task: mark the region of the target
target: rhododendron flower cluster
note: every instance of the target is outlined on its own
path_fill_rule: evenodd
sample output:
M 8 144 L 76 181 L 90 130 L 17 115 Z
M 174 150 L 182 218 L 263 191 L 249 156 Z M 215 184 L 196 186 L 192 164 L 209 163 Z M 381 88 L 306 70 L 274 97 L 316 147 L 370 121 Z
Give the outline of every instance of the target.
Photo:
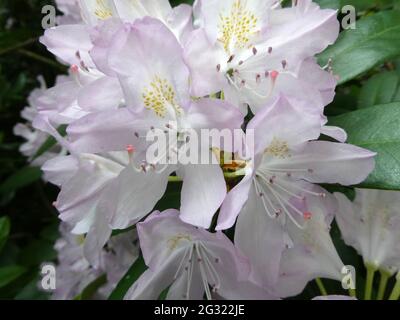
M 286 8 L 277 0 L 197 0 L 193 6 L 183 5 L 172 8 L 167 0 L 67 0 L 57 2 L 63 14 L 57 27 L 46 30 L 40 42 L 70 69 L 52 88 L 42 88 L 33 94 L 27 120 L 32 121 L 33 132 L 20 124 L 15 131 L 28 139 L 22 151 L 33 157 L 47 136 L 57 139 L 56 150 L 48 151 L 40 163 L 46 179 L 61 189 L 54 204 L 62 221 L 62 238 L 58 243 L 60 281 L 66 285 L 54 294 L 54 298 L 73 298 L 92 280 L 104 273 L 108 275 L 108 285 L 99 291 L 105 298 L 141 252 L 148 269 L 141 275 L 126 294 L 125 299 L 156 299 L 168 288 L 168 299 L 276 299 L 298 295 L 311 280 L 322 277 L 341 281 L 343 264 L 334 246 L 329 233 L 332 221 L 338 211 L 337 199 L 319 185 L 324 184 L 356 185 L 364 181 L 374 168 L 375 153 L 346 143 L 346 133 L 340 128 L 328 126 L 323 109 L 333 100 L 337 79 L 328 67 L 319 67 L 315 56 L 336 41 L 339 31 L 336 11 L 321 8 L 311 0 L 297 0 Z M 166 142 L 165 151 L 175 156 L 148 157 L 152 145 L 148 138 L 154 131 L 178 138 Z M 157 204 L 164 199 L 168 184 L 182 184 L 179 206 L 160 212 Z M 205 130 L 224 131 L 237 138 L 228 143 L 193 140 Z M 338 196 L 345 208 L 339 217 L 340 226 L 345 232 L 349 224 L 340 222 L 351 218 L 349 204 Z M 184 162 L 187 150 L 201 153 L 209 162 Z M 371 252 L 369 259 L 386 267 L 392 257 L 376 257 Z M 363 248 L 362 241 L 357 241 L 352 229 L 348 240 L 357 248 Z M 251 157 L 240 157 L 239 148 L 250 150 Z

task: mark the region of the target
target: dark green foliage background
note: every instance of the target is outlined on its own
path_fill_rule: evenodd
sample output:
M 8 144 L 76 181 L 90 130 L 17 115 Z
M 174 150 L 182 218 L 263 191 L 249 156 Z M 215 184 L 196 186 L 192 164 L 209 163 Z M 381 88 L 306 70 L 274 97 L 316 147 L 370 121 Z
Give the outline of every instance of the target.
M 48 85 L 52 85 L 56 76 L 65 71 L 36 39 L 43 33 L 41 7 L 53 2 L 49 0 L 0 0 L 0 299 L 46 299 L 48 295 L 37 290 L 37 283 L 40 277 L 39 268 L 42 262 L 56 260 L 53 244 L 57 236 L 58 221 L 57 214 L 51 204 L 56 199 L 57 189 L 40 180 L 40 171 L 28 168 L 26 159 L 17 151 L 22 140 L 12 135 L 13 126 L 20 121 L 20 113 L 27 103 L 26 99 L 30 92 L 39 85 L 36 77 L 43 75 Z M 400 55 L 400 16 L 398 0 L 316 0 L 321 6 L 338 9 L 347 4 L 355 5 L 361 22 L 360 29 L 369 31 L 361 44 L 357 39 L 357 30 L 345 32 L 335 46 L 319 57 L 322 65 L 330 57 L 334 57 L 334 71 L 342 76 L 343 83 L 338 87 L 336 100 L 326 109 L 331 122 L 344 127 L 350 134 L 350 141 L 383 153 L 378 160 L 378 168 L 364 186 L 400 190 L 400 139 L 398 130 L 400 123 L 400 73 L 397 59 Z M 362 290 L 365 274 L 361 259 L 354 250 L 344 245 L 338 230 L 335 225 L 332 230 L 334 241 L 344 262 L 356 266 L 358 270 L 358 282 Z M 179 205 L 179 187 L 173 185 L 168 188 L 167 196 L 157 205 L 160 210 Z M 302 295 L 296 298 L 311 298 L 320 294 L 315 283 L 310 283 Z M 359 64 L 355 75 L 351 62 L 357 62 L 368 49 L 374 52 L 365 58 L 369 60 L 365 69 Z M 111 298 L 121 298 L 126 290 L 127 283 L 123 279 Z M 325 281 L 329 293 L 343 293 L 339 283 Z M 129 275 L 137 277 L 143 268 L 140 261 L 131 267 Z M 341 191 L 351 196 L 352 189 L 327 186 L 330 191 Z M 387 120 L 391 118 L 390 129 L 369 132 L 370 128 L 388 128 Z M 171 1 L 173 5 L 193 2 L 189 1 Z M 387 112 L 386 116 L 378 115 L 383 111 Z M 377 118 L 378 122 L 371 125 Z
M 0 0 L 0 179 L 2 186 L 5 181 L 27 165 L 26 160 L 18 151 L 19 145 L 22 141 L 13 135 L 12 128 L 16 123 L 21 121 L 20 113 L 27 103 L 26 98 L 33 89 L 39 86 L 37 79 L 38 75 L 43 75 L 49 85 L 53 84 L 56 75 L 60 73 L 60 68 L 29 57 L 24 53 L 28 51 L 53 61 L 53 57 L 38 43 L 37 39 L 43 32 L 41 25 L 42 16 L 41 7 L 52 2 L 47 0 Z M 57 190 L 49 185 L 45 185 L 37 176 L 37 171 L 25 170 L 20 175 L 20 179 L 16 182 L 9 184 L 4 188 L 0 188 L 0 216 L 8 216 L 11 223 L 11 231 L 4 248 L 0 253 L 0 284 L 2 276 L 1 272 L 2 268 L 13 266 L 22 267 L 24 272 L 18 277 L 6 285 L 0 287 L 0 299 L 39 299 L 47 297 L 36 289 L 36 285 L 39 275 L 39 265 L 44 261 L 54 259 L 55 255 L 53 248 L 54 241 L 57 236 L 57 215 L 51 204 L 57 194 Z M 11 20 L 12 24 L 10 29 L 4 28 Z

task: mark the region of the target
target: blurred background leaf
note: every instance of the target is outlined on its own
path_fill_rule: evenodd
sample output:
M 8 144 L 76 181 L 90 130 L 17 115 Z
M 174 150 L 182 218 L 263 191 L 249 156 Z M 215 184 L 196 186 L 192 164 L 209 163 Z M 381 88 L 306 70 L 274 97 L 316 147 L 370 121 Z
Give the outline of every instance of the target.
M 1 217 L 0 220 L 0 254 L 8 238 L 10 230 L 10 222 L 8 217 Z
M 22 140 L 13 134 L 13 127 L 17 122 L 21 122 L 20 113 L 27 104 L 27 98 L 31 91 L 40 86 L 37 77 L 41 74 L 49 86 L 53 84 L 56 76 L 61 73 L 59 68 L 49 65 L 45 62 L 26 55 L 21 49 L 28 51 L 51 61 L 55 61 L 53 56 L 38 42 L 38 37 L 44 33 L 41 24 L 42 17 L 41 8 L 45 5 L 54 3 L 50 0 L 0 0 L 0 7 L 0 250 L 0 298 L 41 299 L 48 297 L 48 294 L 38 290 L 37 284 L 39 280 L 39 266 L 46 259 L 54 259 L 55 255 L 53 248 L 55 239 L 54 233 L 58 234 L 58 223 L 56 213 L 51 204 L 57 193 L 56 188 L 46 184 L 41 179 L 41 171 L 37 168 L 29 167 L 26 159 L 20 154 L 19 149 Z M 52 228 L 53 235 L 48 231 Z
M 9 267 L 4 267 L 0 268 L 0 288 L 1 288 L 12 282 L 24 273 L 26 270 L 25 268 L 18 266 L 7 266 Z

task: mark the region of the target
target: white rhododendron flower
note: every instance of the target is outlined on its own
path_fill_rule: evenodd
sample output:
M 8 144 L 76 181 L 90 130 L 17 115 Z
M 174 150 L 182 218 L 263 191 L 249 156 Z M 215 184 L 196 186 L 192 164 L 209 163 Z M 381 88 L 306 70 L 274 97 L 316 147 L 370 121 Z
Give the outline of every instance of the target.
M 212 234 L 204 230 L 184 223 L 178 217 L 179 213 L 175 210 L 169 210 L 164 212 L 155 212 L 143 222 L 138 225 L 138 232 L 144 259 L 149 268 L 138 280 L 128 292 L 124 299 L 156 299 L 169 285 L 168 299 L 201 299 L 205 293 L 209 300 L 216 295 L 228 299 L 239 299 L 273 298 L 268 292 L 247 281 L 251 266 L 224 234 L 220 232 Z
M 195 16 L 197 24 L 202 27 L 195 30 L 185 47 L 188 64 L 191 69 L 193 80 L 193 95 L 201 96 L 223 90 L 227 100 L 236 102 L 240 106 L 247 103 L 254 113 L 265 106 L 268 101 L 279 93 L 284 93 L 289 98 L 300 98 L 307 102 L 309 111 L 322 114 L 323 107 L 333 99 L 335 80 L 329 73 L 323 74 L 314 61 L 307 59 L 322 51 L 338 37 L 339 26 L 335 10 L 322 10 L 310 0 L 300 1 L 290 8 L 281 8 L 278 1 L 255 0 L 251 1 L 229 0 L 225 1 L 211 0 L 197 0 L 196 5 Z M 318 78 L 310 76 L 310 73 L 320 74 Z
M 21 137 L 27 141 L 20 146 L 20 152 L 27 157 L 33 166 L 41 166 L 48 160 L 65 153 L 65 150 L 61 147 L 57 145 L 53 146 L 52 148 L 41 153 L 41 148 L 51 136 L 45 132 L 35 129 L 32 125 L 33 120 L 37 117 L 42 105 L 41 101 L 46 96 L 46 85 L 43 78 L 40 76 L 41 87 L 32 91 L 28 99 L 29 105 L 22 110 L 21 117 L 26 121 L 23 123 L 18 123 L 14 128 L 14 134 Z
M 329 194 L 330 185 L 353 187 L 362 183 L 374 169 L 376 153 L 346 142 L 347 134 L 343 129 L 329 125 L 323 110 L 333 101 L 337 80 L 329 65 L 320 67 L 316 56 L 335 42 L 340 29 L 336 10 L 321 8 L 311 0 L 292 1 L 288 6 L 276 0 L 196 0 L 193 6 L 183 4 L 173 8 L 167 0 L 57 0 L 57 5 L 63 16 L 58 17 L 58 25 L 45 31 L 40 41 L 69 71 L 57 78 L 53 87 L 35 90 L 29 99 L 30 105 L 22 114 L 28 123 L 15 126 L 15 133 L 28 140 L 20 149 L 35 166 L 41 166 L 45 179 L 60 189 L 54 204 L 61 221 L 61 237 L 55 246 L 58 254 L 57 277 L 60 285 L 53 295 L 53 299 L 73 299 L 95 280 L 105 276 L 106 282 L 98 288 L 96 298 L 107 299 L 121 281 L 131 286 L 123 293 L 125 299 L 239 299 L 278 299 L 296 296 L 314 279 L 324 278 L 342 282 L 344 265 L 331 237 L 331 227 L 335 217 L 346 243 L 356 248 L 367 263 L 394 273 L 400 266 L 397 205 L 397 192 L 358 190 L 354 204 L 341 193 Z M 58 142 L 38 158 L 33 158 L 50 136 Z M 324 296 L 314 300 L 341 300 L 342 296 Z
M 63 222 L 60 226 L 61 238 L 56 241 L 55 248 L 58 254 L 57 257 L 58 263 L 56 267 L 56 289 L 52 295 L 52 299 L 57 300 L 73 299 L 80 294 L 84 288 L 100 277 L 105 275 L 108 281 L 102 285 L 98 293 L 97 299 L 107 299 L 109 295 L 117 285 L 120 279 L 127 271 L 138 256 L 138 248 L 136 244 L 137 236 L 133 233 L 119 235 L 112 238 L 101 252 L 101 265 L 95 268 L 93 268 L 85 256 L 83 246 L 84 240 L 84 236 L 79 236 L 72 234 L 70 226 Z
M 400 236 L 399 232 L 400 220 L 399 208 L 400 200 L 400 193 L 395 191 L 370 190 L 364 189 L 356 189 L 356 197 L 353 203 L 343 194 L 335 193 L 336 198 L 339 200 L 339 209 L 336 218 L 344 240 L 349 245 L 355 248 L 363 258 L 366 263 L 389 272 L 396 272 L 400 270 Z

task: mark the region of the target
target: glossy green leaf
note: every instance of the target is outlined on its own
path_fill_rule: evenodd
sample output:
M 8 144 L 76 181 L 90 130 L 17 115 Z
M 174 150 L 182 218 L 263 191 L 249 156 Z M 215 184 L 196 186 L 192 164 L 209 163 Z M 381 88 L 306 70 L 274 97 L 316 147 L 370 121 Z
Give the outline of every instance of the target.
M 0 288 L 1 288 L 7 285 L 18 278 L 19 277 L 26 271 L 26 269 L 20 266 L 6 266 L 8 267 L 4 267 L 0 268 Z
M 341 33 L 337 42 L 322 53 L 319 57 L 320 64 L 324 65 L 328 62 L 329 58 L 333 58 L 333 67 L 334 73 L 340 77 L 339 84 L 342 84 L 358 76 L 389 59 L 393 58 L 400 55 L 400 11 L 384 11 L 360 19 L 357 23 L 356 29 L 350 29 Z
M 8 217 L 1 217 L 0 220 L 0 254 L 2 250 L 8 238 L 8 237 L 10 230 L 10 221 Z
M 142 256 L 140 256 L 134 263 L 128 271 L 120 281 L 115 289 L 111 294 L 109 298 L 109 300 L 122 300 L 129 289 L 134 283 L 143 273 L 147 268 L 147 267 Z
M 330 124 L 339 126 L 345 129 L 349 136 L 349 143 L 377 152 L 376 163 L 376 168 L 366 181 L 362 185 L 362 187 L 379 189 L 400 190 L 400 102 L 376 106 L 352 112 L 330 119 Z
M 370 107 L 375 105 L 384 104 L 400 101 L 400 74 L 396 71 L 391 71 L 378 74 L 370 78 L 363 86 L 360 93 L 358 101 L 358 108 L 365 108 Z

